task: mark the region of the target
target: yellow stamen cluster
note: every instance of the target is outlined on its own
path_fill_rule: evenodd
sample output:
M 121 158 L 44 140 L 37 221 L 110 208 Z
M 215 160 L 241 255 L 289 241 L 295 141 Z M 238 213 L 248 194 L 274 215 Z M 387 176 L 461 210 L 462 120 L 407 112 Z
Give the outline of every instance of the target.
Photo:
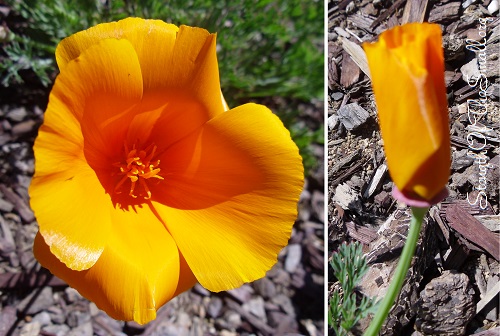
M 130 179 L 131 184 L 129 192 L 129 196 L 136 198 L 140 196 L 147 200 L 151 198 L 151 192 L 147 185 L 146 180 L 153 178 L 163 180 L 164 178 L 158 174 L 160 171 L 159 165 L 161 160 L 152 161 L 157 149 L 157 145 L 151 144 L 143 150 L 137 149 L 135 143 L 130 151 L 126 142 L 124 146 L 126 156 L 125 163 L 119 162 L 112 164 L 119 169 L 118 175 L 124 175 L 115 188 L 115 193 L 121 193 L 120 189 L 124 182 Z M 137 195 L 136 193 L 136 187 L 137 181 L 142 188 Z

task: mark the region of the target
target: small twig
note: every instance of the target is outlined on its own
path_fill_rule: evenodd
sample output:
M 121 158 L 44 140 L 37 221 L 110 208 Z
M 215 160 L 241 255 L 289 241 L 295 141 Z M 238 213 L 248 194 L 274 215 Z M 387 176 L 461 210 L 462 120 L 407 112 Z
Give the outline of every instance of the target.
M 372 29 L 379 25 L 380 23 L 388 17 L 400 7 L 406 0 L 397 0 L 392 6 L 383 13 L 371 24 L 370 28 L 372 28 Z
M 476 336 L 498 336 L 500 333 L 500 327 L 497 327 L 489 330 L 487 330 L 477 333 L 473 334 Z
M 476 308 L 476 314 L 477 314 L 492 300 L 500 293 L 500 282 L 497 282 L 495 286 L 485 294 L 485 296 L 477 303 Z
M 376 230 L 373 229 L 368 227 L 356 225 L 354 222 L 346 222 L 345 224 L 348 232 L 351 237 L 356 240 L 364 244 L 364 245 L 368 245 L 373 241 L 378 238 L 378 234 L 377 234 Z
M 369 70 L 367 58 L 365 53 L 361 46 L 344 38 L 341 39 L 343 49 L 350 55 L 353 60 L 368 77 L 371 78 Z
M 68 286 L 65 282 L 49 273 L 45 271 L 34 273 L 26 273 L 22 272 L 18 273 L 4 273 L 0 274 L 0 289 L 8 289 L 32 287 L 53 286 Z
M 361 43 L 364 41 L 360 38 L 349 29 L 346 26 L 345 30 L 354 37 Z
M 475 244 L 483 249 L 496 259 L 498 261 L 500 261 L 500 247 L 498 244 L 498 237 L 483 225 L 463 208 L 457 205 L 453 205 L 446 208 L 446 218 L 450 226 L 462 236 L 469 241 Z
M 411 22 L 423 22 L 427 8 L 428 0 L 409 0 L 406 4 L 401 22 L 401 24 L 405 24 Z
M 363 167 L 366 162 L 365 160 L 360 160 L 353 165 L 330 183 L 331 186 L 336 186 L 341 183 L 344 179 L 352 177 L 353 174 L 359 169 Z

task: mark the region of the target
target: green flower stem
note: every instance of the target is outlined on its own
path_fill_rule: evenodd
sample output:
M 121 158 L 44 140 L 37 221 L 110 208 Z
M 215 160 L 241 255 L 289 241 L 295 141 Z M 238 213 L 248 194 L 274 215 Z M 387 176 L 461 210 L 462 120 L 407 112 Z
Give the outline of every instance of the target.
M 363 336 L 373 336 L 378 335 L 383 323 L 387 317 L 392 306 L 402 287 L 405 278 L 409 269 L 416 247 L 423 219 L 429 208 L 420 208 L 412 207 L 412 216 L 408 236 L 393 278 L 387 292 L 367 330 Z

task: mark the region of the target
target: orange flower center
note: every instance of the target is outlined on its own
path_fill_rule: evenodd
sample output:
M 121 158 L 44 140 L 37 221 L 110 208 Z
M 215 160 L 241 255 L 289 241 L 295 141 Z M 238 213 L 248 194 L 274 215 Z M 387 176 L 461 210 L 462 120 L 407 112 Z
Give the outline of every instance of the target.
M 153 160 L 155 154 L 157 149 L 156 145 L 152 144 L 144 149 L 138 149 L 135 143 L 130 151 L 126 142 L 124 146 L 126 158 L 125 157 L 125 162 L 118 162 L 113 164 L 113 166 L 119 168 L 118 175 L 123 175 L 115 187 L 114 192 L 118 194 L 121 194 L 126 181 L 130 180 L 130 187 L 128 190 L 128 195 L 134 198 L 142 197 L 147 200 L 151 198 L 151 193 L 146 181 L 150 179 L 156 179 L 163 180 L 164 178 L 159 175 L 160 170 L 159 165 L 161 160 Z

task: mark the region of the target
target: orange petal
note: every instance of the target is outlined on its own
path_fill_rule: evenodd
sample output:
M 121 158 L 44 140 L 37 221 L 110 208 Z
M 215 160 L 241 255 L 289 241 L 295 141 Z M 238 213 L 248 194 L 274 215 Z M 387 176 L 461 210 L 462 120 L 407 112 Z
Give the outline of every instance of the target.
M 75 117 L 78 121 L 82 120 L 84 112 L 93 112 L 86 106 L 95 99 L 105 104 L 104 96 L 115 101 L 122 101 L 122 105 L 136 103 L 142 98 L 142 77 L 141 70 L 137 56 L 131 44 L 127 40 L 106 39 L 88 48 L 64 67 L 57 79 L 50 96 L 56 96 Z M 104 120 L 110 117 L 116 111 L 107 112 L 102 107 L 98 112 L 104 113 L 100 120 Z M 95 110 L 94 115 L 99 115 Z
M 280 120 L 262 105 L 248 104 L 229 111 L 209 121 L 202 131 L 172 147 L 164 153 L 162 160 L 168 160 L 167 168 L 170 174 L 166 177 L 165 188 L 152 190 L 154 207 L 174 238 L 192 271 L 203 286 L 212 291 L 227 290 L 262 277 L 276 262 L 279 251 L 287 244 L 297 213 L 297 202 L 303 186 L 303 167 L 298 150 Z
M 143 143 L 154 143 L 159 146 L 159 151 L 168 147 L 191 134 L 198 129 L 209 120 L 210 116 L 207 107 L 203 105 L 186 92 L 174 91 L 164 89 L 153 92 L 149 92 L 145 94 L 141 103 L 137 108 L 138 112 L 130 124 L 127 135 L 127 140 L 129 144 L 139 141 Z
M 64 71 L 58 76 L 51 92 L 43 126 L 39 133 L 43 139 L 45 133 L 53 133 L 61 137 L 60 141 L 52 140 L 45 142 L 45 146 L 53 146 L 53 156 L 58 157 L 60 153 L 69 152 L 80 154 L 84 144 L 84 138 L 81 130 L 91 130 L 85 134 L 85 140 L 95 147 L 108 148 L 113 144 L 113 136 L 122 130 L 116 122 L 112 123 L 108 120 L 115 120 L 118 115 L 138 101 L 142 95 L 142 79 L 138 62 L 133 49 L 127 41 L 107 40 L 94 46 L 68 64 Z M 37 175 L 52 173 L 54 169 L 65 170 L 66 166 L 61 167 L 54 163 L 55 159 L 48 155 L 42 160 L 37 160 Z M 112 132 L 103 132 L 103 128 L 108 128 Z M 108 134 L 106 139 L 101 138 Z M 37 146 L 35 144 L 35 156 Z
M 31 206 L 37 218 L 41 230 L 45 236 L 54 254 L 63 262 L 74 269 L 86 269 L 90 267 L 96 262 L 103 250 L 109 229 L 109 215 L 103 205 L 109 202 L 93 171 L 87 166 L 83 153 L 83 140 L 78 122 L 68 110 L 66 105 L 54 95 L 52 95 L 45 117 L 44 123 L 40 129 L 34 147 L 36 170 L 29 190 Z M 94 228 L 89 223 L 100 223 L 100 231 L 94 235 Z M 86 210 L 90 208 L 92 212 Z
M 112 217 L 114 234 L 110 236 L 105 249 L 102 255 L 94 266 L 88 270 L 79 272 L 71 270 L 57 260 L 50 252 L 41 235 L 36 236 L 34 248 L 34 253 L 38 260 L 54 274 L 67 282 L 84 296 L 96 303 L 99 308 L 104 310 L 113 318 L 126 321 L 133 320 L 139 323 L 143 324 L 155 319 L 157 309 L 174 296 L 194 285 L 196 281 L 179 252 L 175 243 L 170 235 L 163 225 L 153 214 L 147 205 L 142 208 L 136 208 L 136 212 L 130 212 L 119 210 L 112 210 Z
M 172 47 L 178 29 L 175 25 L 166 23 L 160 20 L 146 20 L 139 18 L 127 18 L 116 22 L 103 23 L 72 35 L 61 41 L 56 50 L 56 59 L 59 69 L 62 71 L 70 61 L 76 58 L 87 49 L 105 39 L 124 39 L 128 41 L 132 44 L 138 55 L 142 56 L 148 54 L 149 60 L 153 60 L 153 54 L 158 56 L 158 60 L 163 58 L 161 53 L 156 52 L 156 47 L 161 49 L 166 47 L 165 45 Z M 141 67 L 154 68 L 154 63 L 147 63 L 143 56 L 138 58 L 141 60 Z M 154 48 L 155 52 L 150 51 Z
M 108 207 L 111 207 L 110 199 L 105 193 L 93 170 L 81 159 L 77 161 L 73 161 L 71 166 L 67 170 L 42 176 L 35 175 L 29 189 L 31 199 L 30 203 L 40 227 L 40 231 L 53 254 L 68 267 L 75 270 L 84 270 L 94 265 L 104 249 L 106 242 L 109 238 L 110 228 L 110 217 Z M 38 148 L 35 146 L 36 159 L 40 162 L 46 162 L 45 157 L 50 157 L 50 151 L 42 150 L 40 142 Z
M 178 28 L 174 25 L 158 20 L 145 20 L 137 18 L 129 18 L 116 22 L 104 23 L 73 35 L 63 40 L 59 45 L 56 51 L 56 59 L 62 72 L 68 62 L 93 45 L 104 39 L 114 38 L 127 40 L 131 43 L 138 57 L 142 71 L 144 86 L 144 91 L 166 88 L 172 91 L 183 90 L 190 91 L 194 97 L 208 108 L 211 115 L 215 115 L 224 111 L 224 101 L 220 94 L 220 88 L 215 36 L 203 29 L 184 26 Z
M 122 153 L 124 144 L 131 120 L 136 116 L 138 103 L 136 104 L 132 101 L 124 100 L 112 95 L 96 95 L 89 100 L 85 108 L 84 116 L 81 121 L 81 128 L 84 138 L 84 151 L 86 160 L 93 169 L 108 169 L 112 168 L 112 164 L 118 161 L 122 158 Z
M 35 171 L 34 180 L 45 176 L 62 172 L 66 172 L 70 174 L 74 173 L 74 167 L 76 162 L 82 162 L 85 160 L 83 154 L 83 140 L 78 123 L 71 118 L 60 118 L 60 114 L 53 113 L 52 109 L 48 109 L 45 116 L 44 124 L 40 127 L 38 135 L 34 145 L 35 165 Z M 55 109 L 54 112 L 60 110 Z
M 390 172 L 395 184 L 401 191 L 413 193 L 427 200 L 431 199 L 445 187 L 449 176 L 450 160 L 450 147 L 447 104 L 444 80 L 444 64 L 440 29 L 438 25 L 430 24 L 408 24 L 382 33 L 378 43 L 364 45 L 368 59 L 385 151 Z
M 168 75 L 162 78 L 162 85 L 171 88 L 183 89 L 187 90 L 200 102 L 209 110 L 211 117 L 225 111 L 227 106 L 221 94 L 219 74 L 216 50 L 216 34 L 210 34 L 204 29 L 185 26 L 181 26 L 178 34 L 171 61 L 166 60 L 164 66 L 169 70 Z M 157 73 L 158 77 L 164 74 Z
M 80 129 L 79 121 L 83 119 L 84 110 L 89 107 L 88 101 L 106 94 L 120 96 L 123 101 L 134 101 L 142 96 L 142 79 L 139 66 L 133 49 L 128 41 L 104 40 L 82 53 L 78 58 L 70 62 L 57 79 L 51 94 L 44 124 L 41 128 L 34 149 L 36 161 L 36 173 L 30 190 L 31 202 L 40 226 L 40 231 L 54 254 L 69 267 L 76 270 L 86 269 L 93 265 L 102 252 L 109 232 L 109 214 L 105 208 L 111 204 L 94 172 L 88 165 L 84 156 L 84 142 L 81 130 L 85 133 L 85 125 Z M 85 141 L 99 137 L 102 133 L 93 129 L 85 135 Z M 97 224 L 99 230 L 94 229 Z M 98 232 L 91 234 L 94 230 Z

